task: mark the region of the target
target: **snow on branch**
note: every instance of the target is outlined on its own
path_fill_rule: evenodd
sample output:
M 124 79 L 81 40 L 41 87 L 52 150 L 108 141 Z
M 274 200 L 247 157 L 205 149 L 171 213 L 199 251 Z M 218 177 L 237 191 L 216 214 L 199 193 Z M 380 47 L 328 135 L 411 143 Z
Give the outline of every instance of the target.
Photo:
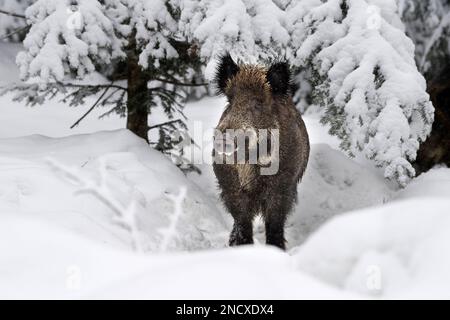
M 176 228 L 180 218 L 184 214 L 183 207 L 183 202 L 186 197 L 187 192 L 187 188 L 184 186 L 182 186 L 179 191 L 178 195 L 166 194 L 166 197 L 173 202 L 174 207 L 174 211 L 169 217 L 169 224 L 166 228 L 162 228 L 158 230 L 163 238 L 160 247 L 160 252 L 166 252 L 169 245 L 176 236 Z
M 214 58 L 222 54 L 227 50 L 234 56 L 238 57 L 246 62 L 256 62 L 282 56 L 286 53 L 286 47 L 289 41 L 289 35 L 284 22 L 284 12 L 271 0 L 229 0 L 193 1 L 171 0 L 180 11 L 179 28 L 190 40 L 200 43 L 200 56 L 208 61 L 206 69 L 206 77 L 210 79 L 214 71 Z
M 25 80 L 35 77 L 39 78 L 41 82 L 64 81 L 66 74 L 75 74 L 79 79 L 95 70 L 95 66 L 99 61 L 108 64 L 115 58 L 125 57 L 123 49 L 125 39 L 119 36 L 127 31 L 125 27 L 110 18 L 108 9 L 112 7 L 104 5 L 98 0 L 79 0 L 76 5 L 71 6 L 68 1 L 54 1 L 38 0 L 26 10 L 26 17 L 32 26 L 23 43 L 25 50 L 18 54 L 17 60 L 20 70 L 21 78 Z M 113 1 L 106 2 L 112 5 Z
M 178 58 L 179 56 L 177 51 L 172 44 L 170 39 L 170 35 L 177 34 L 178 30 L 177 22 L 172 15 L 168 6 L 168 2 L 163 0 L 153 0 L 151 1 L 132 1 L 128 2 L 129 10 L 131 13 L 131 22 L 136 31 L 135 36 L 136 40 L 140 43 L 141 49 L 139 56 L 139 64 L 145 69 L 149 67 L 149 57 L 154 58 L 154 66 L 159 67 L 160 63 L 159 59 L 174 58 Z
M 68 167 L 53 159 L 48 159 L 47 162 L 55 171 L 62 173 L 65 179 L 69 182 L 79 187 L 75 192 L 75 194 L 91 194 L 111 209 L 114 215 L 113 217 L 113 221 L 130 232 L 133 248 L 138 252 L 143 252 L 139 239 L 139 233 L 136 220 L 137 204 L 137 190 L 133 187 L 130 203 L 126 206 L 117 200 L 107 183 L 109 175 L 106 164 L 106 159 L 100 157 L 99 162 L 100 183 L 98 183 L 91 178 L 84 175 L 77 169 Z
M 385 0 L 331 0 L 324 2 L 318 0 L 298 1 L 293 7 L 289 8 L 287 18 L 291 27 L 291 45 L 294 49 L 293 63 L 299 66 L 310 66 L 313 71 L 312 82 L 315 83 L 313 95 L 316 103 L 322 107 L 324 111 L 322 122 L 329 125 L 330 133 L 340 138 L 342 149 L 352 156 L 360 153 L 374 162 L 376 166 L 384 168 L 385 177 L 397 181 L 401 186 L 405 186 L 415 174 L 412 164 L 416 157 L 420 142 L 424 142 L 430 132 L 434 117 L 434 110 L 426 90 L 426 81 L 417 69 L 414 58 L 414 44 L 405 34 L 395 1 Z

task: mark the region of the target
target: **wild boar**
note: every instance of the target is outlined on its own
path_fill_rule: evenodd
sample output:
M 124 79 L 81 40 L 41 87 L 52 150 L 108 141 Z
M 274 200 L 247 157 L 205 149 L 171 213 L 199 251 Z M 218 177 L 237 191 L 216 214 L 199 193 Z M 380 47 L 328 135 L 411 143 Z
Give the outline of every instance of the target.
M 268 67 L 258 65 L 236 64 L 229 54 L 222 56 L 217 68 L 215 80 L 219 94 L 227 96 L 228 103 L 216 128 L 213 156 L 213 169 L 219 184 L 222 200 L 234 219 L 234 224 L 229 241 L 230 246 L 253 243 L 253 220 L 259 213 L 265 221 L 266 243 L 285 250 L 284 224 L 297 198 L 297 185 L 301 179 L 307 166 L 310 149 L 307 131 L 301 115 L 295 107 L 290 92 L 290 73 L 288 63 L 276 62 Z

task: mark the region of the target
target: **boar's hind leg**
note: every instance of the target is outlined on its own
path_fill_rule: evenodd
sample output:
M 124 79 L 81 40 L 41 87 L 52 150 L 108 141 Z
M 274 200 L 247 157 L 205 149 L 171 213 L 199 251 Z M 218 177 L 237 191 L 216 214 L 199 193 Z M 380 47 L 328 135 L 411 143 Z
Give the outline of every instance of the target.
M 285 250 L 284 226 L 285 225 L 286 215 L 276 214 L 270 214 L 265 217 L 266 242 L 266 244 L 271 245 L 278 247 L 283 250 Z
M 263 209 L 263 215 L 265 222 L 266 240 L 266 244 L 271 245 L 278 247 L 283 250 L 285 249 L 284 227 L 288 215 L 295 201 L 296 193 L 295 191 L 292 191 L 281 194 L 279 193 L 268 196 Z

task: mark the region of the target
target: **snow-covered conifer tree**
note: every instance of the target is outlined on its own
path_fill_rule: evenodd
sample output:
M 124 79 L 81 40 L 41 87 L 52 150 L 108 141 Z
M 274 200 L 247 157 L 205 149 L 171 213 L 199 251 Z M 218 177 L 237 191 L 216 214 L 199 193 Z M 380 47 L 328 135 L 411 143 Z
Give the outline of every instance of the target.
M 180 26 L 188 37 L 200 44 L 200 55 L 208 61 L 207 75 L 213 72 L 213 58 L 225 51 L 230 51 L 232 55 L 248 62 L 268 60 L 272 58 L 287 59 L 299 73 L 293 81 L 309 84 L 315 102 L 324 108 L 323 121 L 331 126 L 330 132 L 342 139 L 341 147 L 352 156 L 362 152 L 378 166 L 384 167 L 386 178 L 396 179 L 403 186 L 415 173 L 411 163 L 415 158 L 419 143 L 425 140 L 430 131 L 433 118 L 433 109 L 426 91 L 425 81 L 417 69 L 414 59 L 414 45 L 406 35 L 395 1 L 385 0 L 281 0 L 245 1 L 241 0 L 181 1 L 173 0 L 181 9 Z M 308 89 L 303 86 L 295 94 L 297 101 L 308 96 Z
M 259 62 L 280 57 L 285 57 L 289 40 L 289 35 L 284 23 L 284 11 L 272 0 L 220 0 L 196 1 L 172 0 L 180 10 L 180 28 L 189 39 L 199 44 L 200 56 L 207 61 L 206 75 L 209 79 L 214 71 L 214 59 L 228 50 L 232 56 L 246 62 Z
M 318 0 L 300 0 L 291 2 L 286 11 L 287 24 L 290 28 L 292 55 L 291 61 L 297 66 L 309 66 L 312 70 L 313 93 L 315 102 L 324 108 L 323 122 L 330 125 L 330 133 L 339 137 L 342 141 L 341 148 L 352 155 L 362 152 L 368 158 L 374 161 L 377 166 L 384 167 L 386 178 L 395 179 L 403 186 L 416 174 L 411 164 L 415 159 L 420 142 L 424 141 L 430 132 L 433 120 L 434 110 L 427 93 L 425 80 L 418 71 L 414 59 L 414 44 L 406 35 L 395 0 L 332 0 L 325 2 Z
M 101 95 L 96 105 L 112 105 L 110 112 L 117 112 L 127 116 L 127 128 L 147 140 L 149 128 L 159 130 L 159 139 L 152 142 L 157 149 L 165 151 L 172 147 L 171 133 L 185 123 L 182 110 L 185 93 L 182 87 L 197 86 L 190 82 L 200 66 L 195 50 L 181 35 L 178 29 L 179 10 L 164 0 L 38 0 L 26 10 L 26 16 L 31 27 L 24 41 L 25 50 L 18 55 L 17 60 L 23 81 L 31 80 L 32 84 L 15 87 L 21 91 L 20 98 L 27 96 L 27 101 L 33 103 L 41 103 L 48 97 L 55 96 L 54 92 L 61 92 L 66 94 L 72 105 L 83 103 L 85 97 L 94 94 Z M 152 109 L 161 106 L 169 119 L 162 124 L 148 125 L 148 116 Z M 102 83 L 78 82 L 95 71 L 100 72 L 109 78 Z
M 83 87 L 68 93 L 74 105 L 90 94 L 111 90 L 101 103 L 114 105 L 113 110 L 128 114 L 127 127 L 145 139 L 148 129 L 147 114 L 154 106 L 161 105 L 171 119 L 174 113 L 181 112 L 180 86 L 197 75 L 200 68 L 200 57 L 206 64 L 206 77 L 210 78 L 214 71 L 214 58 L 228 50 L 234 57 L 247 62 L 259 62 L 274 59 L 287 59 L 299 74 L 293 78 L 298 84 L 307 78 L 314 102 L 323 108 L 323 122 L 331 126 L 330 132 L 342 139 L 341 147 L 351 155 L 361 153 L 385 169 L 385 176 L 405 185 L 415 173 L 411 163 L 415 159 L 419 143 L 425 140 L 431 129 L 433 109 L 426 91 L 426 85 L 414 62 L 414 43 L 407 37 L 400 16 L 399 2 L 410 0 L 239 0 L 83 0 L 71 1 L 40 0 L 25 12 L 32 27 L 24 43 L 26 50 L 18 58 L 23 79 L 38 78 L 47 88 L 46 94 L 51 96 L 54 88 L 64 90 L 60 83 L 100 70 L 115 83 Z M 169 121 L 159 128 L 161 134 L 157 146 L 163 151 L 173 145 L 168 137 L 175 123 Z M 303 86 L 294 96 L 301 100 L 308 96 L 308 88 Z M 33 103 L 43 101 L 43 97 L 31 90 Z M 76 3 L 76 9 L 67 11 L 71 3 Z M 73 19 L 75 12 L 79 14 L 80 20 Z M 126 104 L 120 97 L 127 95 Z
M 397 0 L 402 17 L 407 33 L 415 43 L 416 49 L 416 60 L 420 70 L 427 80 L 427 87 L 436 110 L 435 119 L 430 137 L 421 145 L 414 166 L 418 173 L 426 171 L 438 164 L 450 165 L 450 119 L 448 109 L 450 93 L 450 0 L 432 0 L 428 1 L 410 0 Z

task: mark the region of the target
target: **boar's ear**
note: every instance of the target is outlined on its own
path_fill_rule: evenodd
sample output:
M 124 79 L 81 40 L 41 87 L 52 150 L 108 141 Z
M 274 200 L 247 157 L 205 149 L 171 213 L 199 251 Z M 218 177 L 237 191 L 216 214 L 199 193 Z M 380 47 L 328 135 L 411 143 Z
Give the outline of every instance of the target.
M 229 53 L 227 53 L 219 58 L 219 64 L 217 65 L 215 77 L 214 81 L 215 81 L 217 88 L 217 94 L 225 94 L 225 90 L 227 85 L 227 81 L 231 78 L 238 73 L 239 69 L 238 65 L 233 61 Z
M 277 62 L 272 64 L 267 72 L 267 80 L 271 87 L 273 95 L 288 95 L 291 83 L 289 65 L 285 62 Z

